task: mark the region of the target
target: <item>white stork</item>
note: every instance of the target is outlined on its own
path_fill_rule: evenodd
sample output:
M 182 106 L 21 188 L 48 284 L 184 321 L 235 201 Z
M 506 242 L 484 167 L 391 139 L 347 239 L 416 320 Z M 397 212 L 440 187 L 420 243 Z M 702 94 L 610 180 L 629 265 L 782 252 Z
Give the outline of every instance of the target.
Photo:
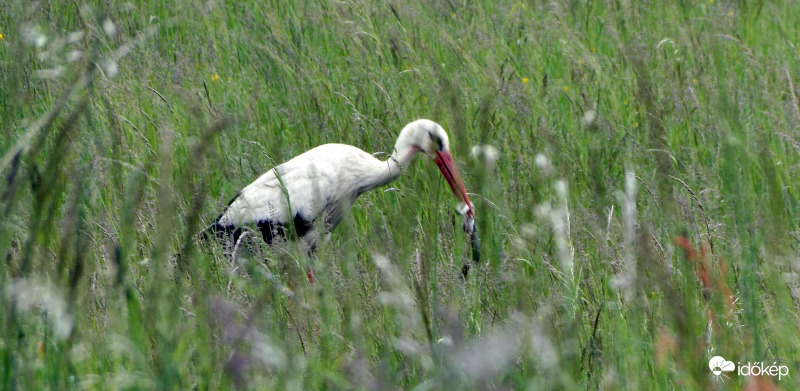
M 325 144 L 312 149 L 270 170 L 240 191 L 208 229 L 219 234 L 230 236 L 236 241 L 241 234 L 241 226 L 255 224 L 259 229 L 264 240 L 270 244 L 276 236 L 286 236 L 285 228 L 293 225 L 298 237 L 307 246 L 306 250 L 312 252 L 319 237 L 316 221 L 322 222 L 326 233 L 335 228 L 358 197 L 364 192 L 386 184 L 397 178 L 412 161 L 418 152 L 422 152 L 435 161 L 457 199 L 465 204 L 466 219 L 465 230 L 474 232 L 474 210 L 449 150 L 448 136 L 440 125 L 430 120 L 420 119 L 407 124 L 401 131 L 389 160 L 382 161 L 356 147 L 343 144 Z

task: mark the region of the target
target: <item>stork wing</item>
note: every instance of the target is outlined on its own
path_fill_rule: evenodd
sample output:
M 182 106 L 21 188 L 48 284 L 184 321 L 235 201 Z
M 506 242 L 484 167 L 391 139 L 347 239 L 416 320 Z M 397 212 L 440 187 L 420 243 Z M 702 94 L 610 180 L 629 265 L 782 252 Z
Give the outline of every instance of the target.
M 219 223 L 225 225 L 241 226 L 246 224 L 266 222 L 277 223 L 285 225 L 299 215 L 304 221 L 311 222 L 321 215 L 326 206 L 329 192 L 334 175 L 329 165 L 318 164 L 308 158 L 298 161 L 293 160 L 277 167 L 264 174 L 241 191 L 239 196 L 230 204 L 220 218 Z
M 226 227 L 268 223 L 286 226 L 290 221 L 299 222 L 309 225 L 325 213 L 326 229 L 331 230 L 336 226 L 361 192 L 387 182 L 391 179 L 391 173 L 385 162 L 381 162 L 358 148 L 342 144 L 326 144 L 308 151 L 269 171 L 243 189 L 218 219 L 218 224 Z

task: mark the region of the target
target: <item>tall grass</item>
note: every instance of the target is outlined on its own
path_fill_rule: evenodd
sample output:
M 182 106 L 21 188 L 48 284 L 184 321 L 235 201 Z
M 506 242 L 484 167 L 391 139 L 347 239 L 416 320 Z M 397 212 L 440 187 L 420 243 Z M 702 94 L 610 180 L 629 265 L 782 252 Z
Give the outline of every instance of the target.
M 0 4 L 0 208 L 4 217 L 0 223 L 0 389 L 462 389 L 716 389 L 751 387 L 793 389 L 799 385 L 798 166 L 800 162 L 800 26 L 800 8 L 792 2 L 480 2 L 176 1 L 129 3 L 12 0 Z M 291 244 L 243 246 L 230 256 L 221 246 L 200 242 L 197 235 L 237 191 L 270 168 L 314 146 L 329 142 L 349 143 L 371 152 L 389 152 L 403 124 L 425 116 L 444 125 L 476 208 L 482 258 L 465 282 L 459 274 L 472 252 L 446 185 L 424 157 L 389 187 L 366 193 L 313 259 Z M 717 354 L 735 362 L 775 362 L 789 367 L 790 378 L 713 377 L 707 361 Z M 476 144 L 494 146 L 500 154 L 470 153 Z M 316 269 L 316 284 L 305 283 L 304 269 Z

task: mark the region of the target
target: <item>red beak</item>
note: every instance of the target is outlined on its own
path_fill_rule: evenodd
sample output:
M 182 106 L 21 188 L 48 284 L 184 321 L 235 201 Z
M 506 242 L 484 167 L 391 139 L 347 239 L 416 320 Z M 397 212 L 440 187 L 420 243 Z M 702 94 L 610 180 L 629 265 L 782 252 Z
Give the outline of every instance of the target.
M 451 155 L 448 151 L 437 151 L 436 163 L 449 185 L 456 198 L 468 205 L 469 209 L 467 215 L 474 218 L 474 211 L 473 206 L 469 199 L 463 182 Z

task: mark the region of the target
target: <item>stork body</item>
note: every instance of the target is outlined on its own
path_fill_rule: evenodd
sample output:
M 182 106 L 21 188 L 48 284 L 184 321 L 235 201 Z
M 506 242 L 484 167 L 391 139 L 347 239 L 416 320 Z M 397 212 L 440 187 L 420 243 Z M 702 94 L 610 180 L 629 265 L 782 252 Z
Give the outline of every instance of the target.
M 366 191 L 386 184 L 397 178 L 410 163 L 418 152 L 422 152 L 435 160 L 457 198 L 469 206 L 468 214 L 473 215 L 473 210 L 462 181 L 450 154 L 448 137 L 440 125 L 428 120 L 418 120 L 408 124 L 400 133 L 394 151 L 388 160 L 382 161 L 358 148 L 342 144 L 325 144 L 312 149 L 270 170 L 240 191 L 210 228 L 218 233 L 232 234 L 235 241 L 240 234 L 242 226 L 255 224 L 266 242 L 271 243 L 276 236 L 285 236 L 285 229 L 293 225 L 299 238 L 308 246 L 309 251 L 313 250 L 320 235 L 320 228 L 327 232 L 335 228 L 359 196 Z

